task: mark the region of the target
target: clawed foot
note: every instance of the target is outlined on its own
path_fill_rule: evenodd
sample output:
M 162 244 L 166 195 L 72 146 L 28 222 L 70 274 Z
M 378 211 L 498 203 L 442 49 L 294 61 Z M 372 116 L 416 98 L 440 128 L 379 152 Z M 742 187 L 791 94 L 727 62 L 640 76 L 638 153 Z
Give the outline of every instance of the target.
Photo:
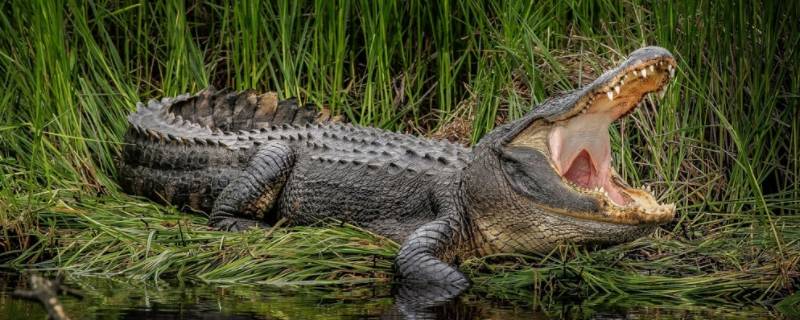
M 444 263 L 436 259 L 431 259 L 422 264 L 413 266 L 405 270 L 399 268 L 397 276 L 398 280 L 405 283 L 414 284 L 418 286 L 431 286 L 447 288 L 454 290 L 464 290 L 470 286 L 470 281 L 455 267 Z
M 213 228 L 224 231 L 239 232 L 247 230 L 251 228 L 255 227 L 263 229 L 267 229 L 271 227 L 270 225 L 262 222 L 248 219 L 234 218 L 227 218 L 220 221 L 213 223 L 212 226 Z

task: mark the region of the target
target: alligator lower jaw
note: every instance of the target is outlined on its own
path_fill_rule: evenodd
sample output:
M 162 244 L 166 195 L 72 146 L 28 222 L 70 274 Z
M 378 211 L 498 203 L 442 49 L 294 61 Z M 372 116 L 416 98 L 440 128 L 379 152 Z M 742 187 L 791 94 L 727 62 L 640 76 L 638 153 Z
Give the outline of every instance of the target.
M 598 88 L 585 95 L 576 106 L 577 112 L 570 118 L 556 122 L 548 134 L 548 145 L 553 166 L 564 182 L 577 192 L 593 196 L 601 201 L 606 209 L 601 213 L 578 213 L 570 212 L 565 214 L 581 218 L 611 223 L 633 225 L 666 223 L 674 217 L 675 204 L 659 204 L 648 188 L 631 188 L 613 171 L 609 131 L 609 124 L 629 114 L 650 94 L 658 92 L 663 94 L 674 73 L 674 61 L 657 59 L 630 66 Z
M 581 187 L 564 178 L 564 182 L 578 192 L 595 197 L 602 202 L 603 212 L 566 212 L 562 214 L 583 219 L 616 224 L 633 225 L 663 224 L 673 219 L 676 208 L 673 203 L 659 204 L 649 187 L 635 188 L 627 187 L 621 182 L 617 182 L 620 178 L 616 173 L 612 173 L 612 182 L 609 184 L 614 191 L 622 196 L 625 200 L 624 204 L 617 203 L 607 190 L 608 186 L 591 189 Z

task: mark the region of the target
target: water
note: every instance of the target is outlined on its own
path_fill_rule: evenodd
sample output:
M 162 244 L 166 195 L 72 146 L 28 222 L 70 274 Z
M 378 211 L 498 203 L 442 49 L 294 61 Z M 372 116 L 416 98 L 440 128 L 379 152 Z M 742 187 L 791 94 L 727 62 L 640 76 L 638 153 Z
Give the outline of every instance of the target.
M 571 301 L 548 306 L 546 311 L 491 300 L 468 294 L 434 307 L 415 309 L 399 303 L 392 295 L 392 290 L 385 286 L 350 288 L 282 289 L 248 286 L 173 285 L 148 283 L 133 284 L 123 279 L 77 278 L 72 277 L 65 282 L 72 288 L 78 289 L 85 295 L 82 300 L 68 296 L 61 296 L 66 313 L 74 319 L 362 319 L 404 319 L 409 315 L 421 318 L 456 319 L 555 319 L 560 318 L 585 319 L 769 319 L 782 316 L 779 312 L 758 306 L 739 307 L 735 305 L 705 306 L 688 305 L 669 306 L 605 305 L 601 302 Z M 20 277 L 12 274 L 0 274 L 0 319 L 45 319 L 47 315 L 43 307 L 34 302 L 13 298 L 10 293 L 20 285 Z

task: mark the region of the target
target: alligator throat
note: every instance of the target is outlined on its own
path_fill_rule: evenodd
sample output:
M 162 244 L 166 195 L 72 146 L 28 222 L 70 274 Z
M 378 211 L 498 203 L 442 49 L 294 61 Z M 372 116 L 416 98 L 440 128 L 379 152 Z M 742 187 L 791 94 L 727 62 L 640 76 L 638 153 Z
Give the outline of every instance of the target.
M 622 195 L 611 179 L 611 164 L 612 160 L 608 127 L 615 119 L 613 113 L 605 112 L 589 112 L 574 119 L 561 126 L 555 127 L 550 133 L 550 144 L 553 160 L 558 171 L 566 180 L 579 187 L 592 190 L 601 189 L 607 193 L 610 199 L 618 205 L 625 205 L 629 200 Z

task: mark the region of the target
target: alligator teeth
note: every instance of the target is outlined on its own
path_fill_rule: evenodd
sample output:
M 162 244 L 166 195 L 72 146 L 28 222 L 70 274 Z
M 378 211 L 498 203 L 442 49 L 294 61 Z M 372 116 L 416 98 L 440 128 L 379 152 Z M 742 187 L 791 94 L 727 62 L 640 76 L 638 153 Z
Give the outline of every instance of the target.
M 609 100 L 609 101 L 613 101 L 613 93 L 612 91 L 608 91 L 606 94 Z
M 663 99 L 665 95 L 667 90 L 667 86 L 665 85 L 660 89 L 658 93 L 659 99 Z
M 650 73 L 655 73 L 655 67 L 654 65 L 650 65 L 649 68 L 649 70 L 652 72 Z
M 624 85 L 625 79 L 626 77 L 627 79 L 627 74 L 624 79 L 621 79 L 619 83 L 620 85 Z
M 618 94 L 620 94 L 621 90 L 621 89 L 620 85 L 618 85 L 614 87 L 614 91 Z
M 646 69 L 642 69 L 641 72 L 641 74 L 642 78 L 646 78 L 647 76 Z
M 674 77 L 675 71 L 675 70 L 674 66 L 670 65 L 668 65 L 668 69 L 670 76 L 670 77 Z

